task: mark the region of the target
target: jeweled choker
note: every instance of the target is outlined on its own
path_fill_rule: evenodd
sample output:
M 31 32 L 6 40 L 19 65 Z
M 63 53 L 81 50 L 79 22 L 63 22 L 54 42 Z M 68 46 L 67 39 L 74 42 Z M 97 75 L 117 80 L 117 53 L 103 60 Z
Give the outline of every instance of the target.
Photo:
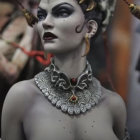
M 100 83 L 97 79 L 92 76 L 92 72 L 90 64 L 87 61 L 86 67 L 82 74 L 77 78 L 73 78 L 69 79 L 66 75 L 65 73 L 60 72 L 58 68 L 54 64 L 53 59 L 52 61 L 49 67 L 48 67 L 42 72 L 36 75 L 34 79 L 37 86 L 41 91 L 43 94 L 53 105 L 62 110 L 62 112 L 68 113 L 70 115 L 77 115 L 83 113 L 84 113 L 89 110 L 93 107 L 98 104 L 101 98 L 101 87 Z

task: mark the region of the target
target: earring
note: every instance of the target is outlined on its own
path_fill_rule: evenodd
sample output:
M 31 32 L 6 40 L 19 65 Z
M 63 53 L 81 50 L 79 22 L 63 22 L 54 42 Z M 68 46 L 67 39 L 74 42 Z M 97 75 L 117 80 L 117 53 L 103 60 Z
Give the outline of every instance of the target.
M 87 34 L 85 37 L 86 46 L 86 50 L 84 55 L 82 55 L 82 57 L 86 56 L 89 52 L 90 51 L 90 47 L 89 38 Z

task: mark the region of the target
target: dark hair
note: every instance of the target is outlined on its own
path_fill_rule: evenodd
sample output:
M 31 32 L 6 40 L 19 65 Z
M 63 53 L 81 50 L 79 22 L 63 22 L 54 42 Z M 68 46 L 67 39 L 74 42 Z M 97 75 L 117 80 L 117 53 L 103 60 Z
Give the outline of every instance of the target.
M 100 32 L 101 32 L 102 28 L 102 21 L 103 21 L 105 17 L 105 13 L 102 12 L 98 5 L 98 1 L 100 0 L 94 0 L 95 4 L 96 2 L 96 7 L 91 10 L 92 11 L 88 11 L 85 9 L 87 9 L 89 4 L 91 0 L 84 0 L 86 1 L 81 4 L 79 4 L 85 16 L 85 20 L 87 21 L 91 20 L 95 20 L 96 21 L 98 25 L 98 29 L 96 33 L 93 37 L 94 38 L 96 38 L 96 35 L 97 37 Z M 79 3 L 79 0 L 76 1 Z

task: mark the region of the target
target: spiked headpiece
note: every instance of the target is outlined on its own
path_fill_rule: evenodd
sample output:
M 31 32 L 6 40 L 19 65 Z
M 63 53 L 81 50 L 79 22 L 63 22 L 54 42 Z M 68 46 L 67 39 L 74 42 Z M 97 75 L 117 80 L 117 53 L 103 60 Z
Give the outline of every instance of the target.
M 105 31 L 108 24 L 109 24 L 110 18 L 111 16 L 112 18 L 115 9 L 116 1 L 117 0 L 78 0 L 79 5 L 83 4 L 84 3 L 88 3 L 87 5 L 86 12 L 88 12 L 94 10 L 95 8 L 99 8 L 101 11 L 102 12 L 106 14 L 104 14 L 105 16 L 102 22 L 102 29 L 103 33 Z M 38 22 L 38 18 L 33 15 L 33 14 L 23 7 L 23 5 L 17 0 L 15 1 L 19 4 L 22 9 L 22 11 L 26 19 L 28 24 L 32 27 L 34 24 Z M 123 0 L 128 6 L 130 10 L 130 11 L 133 15 L 139 19 L 140 19 L 140 6 L 136 5 L 132 3 L 130 4 L 127 0 Z
M 101 29 L 102 27 L 102 32 L 104 32 L 106 30 L 108 23 L 109 25 L 110 19 L 113 15 L 115 9 L 116 1 L 117 0 L 80 0 L 79 3 L 79 4 L 83 4 L 85 1 L 85 3 L 88 2 L 88 9 L 87 7 L 86 12 L 88 12 L 94 10 L 96 8 L 98 8 L 103 14 L 104 12 L 104 20 L 103 18 Z

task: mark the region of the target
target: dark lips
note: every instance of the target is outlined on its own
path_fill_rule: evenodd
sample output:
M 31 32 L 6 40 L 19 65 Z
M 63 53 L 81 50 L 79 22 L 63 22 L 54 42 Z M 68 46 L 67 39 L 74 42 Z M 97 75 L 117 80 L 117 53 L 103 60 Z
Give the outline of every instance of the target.
M 54 33 L 49 32 L 45 32 L 47 33 L 44 33 L 43 38 L 44 41 L 49 41 L 57 38 L 58 37 L 53 34 Z

